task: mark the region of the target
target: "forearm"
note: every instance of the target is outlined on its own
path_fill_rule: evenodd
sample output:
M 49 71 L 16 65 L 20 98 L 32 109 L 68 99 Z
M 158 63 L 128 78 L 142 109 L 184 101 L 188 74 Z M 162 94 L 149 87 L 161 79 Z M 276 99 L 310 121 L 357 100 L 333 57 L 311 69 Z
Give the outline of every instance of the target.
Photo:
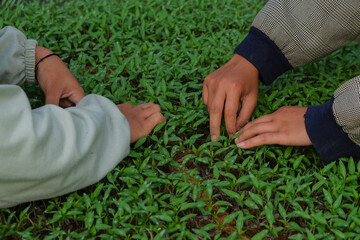
M 130 137 L 130 129 L 127 121 L 114 104 L 105 98 L 95 95 L 88 96 L 81 100 L 76 107 L 63 109 L 53 105 L 47 105 L 32 111 L 25 94 L 18 86 L 0 86 L 0 108 L 2 112 L 7 111 L 7 115 L 0 116 L 1 126 L 1 131 L 0 151 L 2 155 L 0 173 L 0 207 L 7 207 L 24 202 L 54 197 L 86 187 L 100 180 L 120 162 L 129 153 Z
M 319 2 L 314 0 L 302 1 L 269 0 L 253 21 L 252 29 L 249 34 L 241 44 L 235 49 L 235 53 L 242 55 L 255 65 L 259 69 L 261 78 L 264 82 L 268 84 L 275 80 L 278 76 L 289 69 L 304 65 L 319 59 L 344 46 L 355 39 L 360 35 L 360 17 L 358 10 L 360 7 L 360 2 L 352 1 L 344 1 L 340 4 L 333 1 L 323 1 Z

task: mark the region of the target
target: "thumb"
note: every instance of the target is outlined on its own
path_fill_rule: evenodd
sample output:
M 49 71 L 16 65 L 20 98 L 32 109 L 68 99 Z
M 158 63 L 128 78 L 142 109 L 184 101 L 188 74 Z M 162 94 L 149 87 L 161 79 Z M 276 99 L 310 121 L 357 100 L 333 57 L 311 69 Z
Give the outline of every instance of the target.
M 77 92 L 73 94 L 68 97 L 69 100 L 73 103 L 77 105 L 84 96 L 85 96 L 84 92 Z

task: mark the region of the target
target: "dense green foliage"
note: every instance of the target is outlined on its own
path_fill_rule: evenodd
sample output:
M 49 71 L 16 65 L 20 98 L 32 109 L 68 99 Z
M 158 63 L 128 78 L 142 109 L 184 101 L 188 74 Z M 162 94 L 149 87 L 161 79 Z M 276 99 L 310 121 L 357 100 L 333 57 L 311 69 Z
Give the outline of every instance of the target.
M 160 104 L 167 121 L 155 128 L 151 135 L 143 138 L 133 145 L 130 155 L 125 159 L 99 183 L 82 190 L 58 198 L 25 204 L 9 209 L 0 209 L 0 239 L 228 239 L 360 239 L 359 179 L 360 175 L 360 161 L 349 158 L 325 166 L 312 147 L 264 146 L 245 151 L 238 149 L 222 128 L 223 137 L 217 142 L 209 142 L 209 118 L 206 107 L 202 102 L 202 85 L 204 77 L 226 62 L 233 54 L 233 49 L 245 37 L 253 19 L 266 1 L 236 0 L 195 0 L 93 1 L 89 0 L 49 1 L 7 1 L 0 3 L 0 27 L 11 25 L 20 29 L 30 38 L 37 39 L 39 44 L 59 53 L 88 94 L 93 93 L 105 96 L 117 103 L 128 101 L 134 104 L 151 101 Z M 260 85 L 258 105 L 252 118 L 273 112 L 283 105 L 305 106 L 324 103 L 341 83 L 360 73 L 360 49 L 353 43 L 318 62 L 286 73 L 270 86 Z M 33 107 L 41 106 L 45 101 L 38 86 L 25 85 Z

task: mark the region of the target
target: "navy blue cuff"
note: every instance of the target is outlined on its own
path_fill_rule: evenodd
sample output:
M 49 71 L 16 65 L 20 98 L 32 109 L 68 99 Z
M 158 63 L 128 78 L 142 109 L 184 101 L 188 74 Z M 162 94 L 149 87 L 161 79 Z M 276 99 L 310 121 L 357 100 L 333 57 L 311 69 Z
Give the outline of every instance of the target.
M 266 84 L 270 84 L 280 75 L 288 70 L 292 69 L 292 67 L 284 55 L 275 43 L 266 35 L 261 31 L 255 27 L 251 27 L 249 32 L 246 38 L 235 48 L 234 53 L 241 55 L 254 65 L 258 69 L 261 81 Z
M 310 106 L 307 111 L 305 115 L 305 125 L 307 133 L 313 145 L 320 156 L 321 156 L 325 163 L 328 163 L 336 160 L 342 157 L 360 157 L 360 147 L 352 141 L 350 139 L 347 134 L 343 131 L 342 127 L 337 124 L 333 112 L 332 107 L 334 99 L 333 98 L 322 105 Z

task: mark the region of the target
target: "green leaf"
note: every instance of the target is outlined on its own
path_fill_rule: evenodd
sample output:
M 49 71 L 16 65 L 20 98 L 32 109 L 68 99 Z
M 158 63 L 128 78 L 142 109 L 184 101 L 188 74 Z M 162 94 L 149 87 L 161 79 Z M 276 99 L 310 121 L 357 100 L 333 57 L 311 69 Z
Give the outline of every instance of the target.
M 332 232 L 338 237 L 342 239 L 345 239 L 346 238 L 345 234 L 340 231 L 336 229 L 331 229 Z
M 264 230 L 263 230 L 252 237 L 251 240 L 261 240 L 266 237 L 269 231 L 266 229 Z
M 343 179 L 347 178 L 346 177 L 346 169 L 344 163 L 341 161 L 339 161 L 339 172 Z
M 210 223 L 206 225 L 202 228 L 200 229 L 202 230 L 206 231 L 206 232 L 215 228 L 217 225 L 213 223 Z
M 164 140 L 164 145 L 168 145 L 169 138 L 168 133 L 167 129 L 166 131 L 165 129 L 163 138 Z
M 87 212 L 87 215 L 86 213 L 84 221 L 87 228 L 89 229 L 91 228 L 94 221 L 94 213 L 92 210 L 91 212 Z
M 230 197 L 235 199 L 236 200 L 242 200 L 242 199 L 239 193 L 226 189 L 222 189 L 223 192 Z
M 290 222 L 289 224 L 293 230 L 301 232 L 302 232 L 306 231 L 295 222 L 291 221 L 293 222 Z
M 185 203 L 181 205 L 180 210 L 181 211 L 183 211 L 187 209 L 193 208 L 197 208 L 199 209 L 204 207 L 205 206 L 207 205 L 202 201 L 198 202 L 195 202 Z
M 145 137 L 140 138 L 135 144 L 133 148 L 136 149 L 140 147 L 142 144 L 143 146 L 143 143 L 147 140 L 148 136 L 143 136 Z
M 234 212 L 230 214 L 224 218 L 224 220 L 223 224 L 226 224 L 233 221 L 239 214 L 239 212 Z
M 246 199 L 244 202 L 244 204 L 250 208 L 255 209 L 259 209 L 259 207 L 250 199 Z
M 335 201 L 333 205 L 334 209 L 336 209 L 340 207 L 342 200 L 342 194 L 340 194 Z
M 194 213 L 192 214 L 190 214 L 186 215 L 180 219 L 180 222 L 186 222 L 190 219 L 198 215 Z
M 155 133 L 159 131 L 166 125 L 166 121 L 163 122 L 159 124 L 153 129 L 153 133 Z
M 257 194 L 250 192 L 249 193 L 249 194 L 252 200 L 257 204 L 261 206 L 263 206 L 263 202 L 260 196 Z
M 291 153 L 293 149 L 293 147 L 292 146 L 288 146 L 287 148 L 286 146 L 286 149 L 284 153 L 284 158 L 287 159 L 288 159 L 291 154 Z
M 355 167 L 354 161 L 352 157 L 351 157 L 348 162 L 348 166 L 349 174 L 352 175 L 354 174 L 356 170 Z
M 236 228 L 238 232 L 241 232 L 242 228 L 243 230 L 244 222 L 244 215 L 242 211 L 239 211 L 238 217 L 236 221 Z
M 173 220 L 170 216 L 163 214 L 161 215 L 154 215 L 150 218 L 156 219 L 167 222 L 172 222 Z
M 213 168 L 213 174 L 215 179 L 219 179 L 219 170 L 215 165 Z
M 251 173 L 249 174 L 250 176 L 251 181 L 256 189 L 260 188 L 259 187 L 259 180 L 255 177 L 257 176 L 255 176 Z
M 304 157 L 304 155 L 303 155 L 299 157 L 294 161 L 293 166 L 294 170 L 295 168 L 296 170 L 302 161 Z
M 307 237 L 308 240 L 315 240 L 316 239 L 314 235 L 313 235 L 309 229 L 306 229 Z
M 102 189 L 104 185 L 103 183 L 100 183 L 96 188 L 93 193 L 93 197 L 96 198 L 97 198 L 102 190 Z
M 273 209 L 272 205 L 270 208 L 270 203 L 268 203 L 265 207 L 264 211 L 265 213 L 266 218 L 270 226 L 271 227 L 272 227 L 275 221 L 274 212 L 273 213 Z
M 320 181 L 313 185 L 312 190 L 312 192 L 314 192 L 320 188 L 320 187 L 326 183 L 326 180 L 321 180 L 323 181 Z
M 332 205 L 333 201 L 333 199 L 330 193 L 324 188 L 323 189 L 324 196 L 327 202 L 331 205 Z
M 317 212 L 316 214 L 314 213 L 311 214 L 311 218 L 312 217 L 319 223 L 325 225 L 327 224 L 327 222 L 325 218 L 325 216 L 324 218 L 321 211 Z
M 279 212 L 282 217 L 282 218 L 286 219 L 287 213 L 286 215 L 286 210 L 284 208 L 281 204 L 282 203 L 279 203 L 278 208 Z

